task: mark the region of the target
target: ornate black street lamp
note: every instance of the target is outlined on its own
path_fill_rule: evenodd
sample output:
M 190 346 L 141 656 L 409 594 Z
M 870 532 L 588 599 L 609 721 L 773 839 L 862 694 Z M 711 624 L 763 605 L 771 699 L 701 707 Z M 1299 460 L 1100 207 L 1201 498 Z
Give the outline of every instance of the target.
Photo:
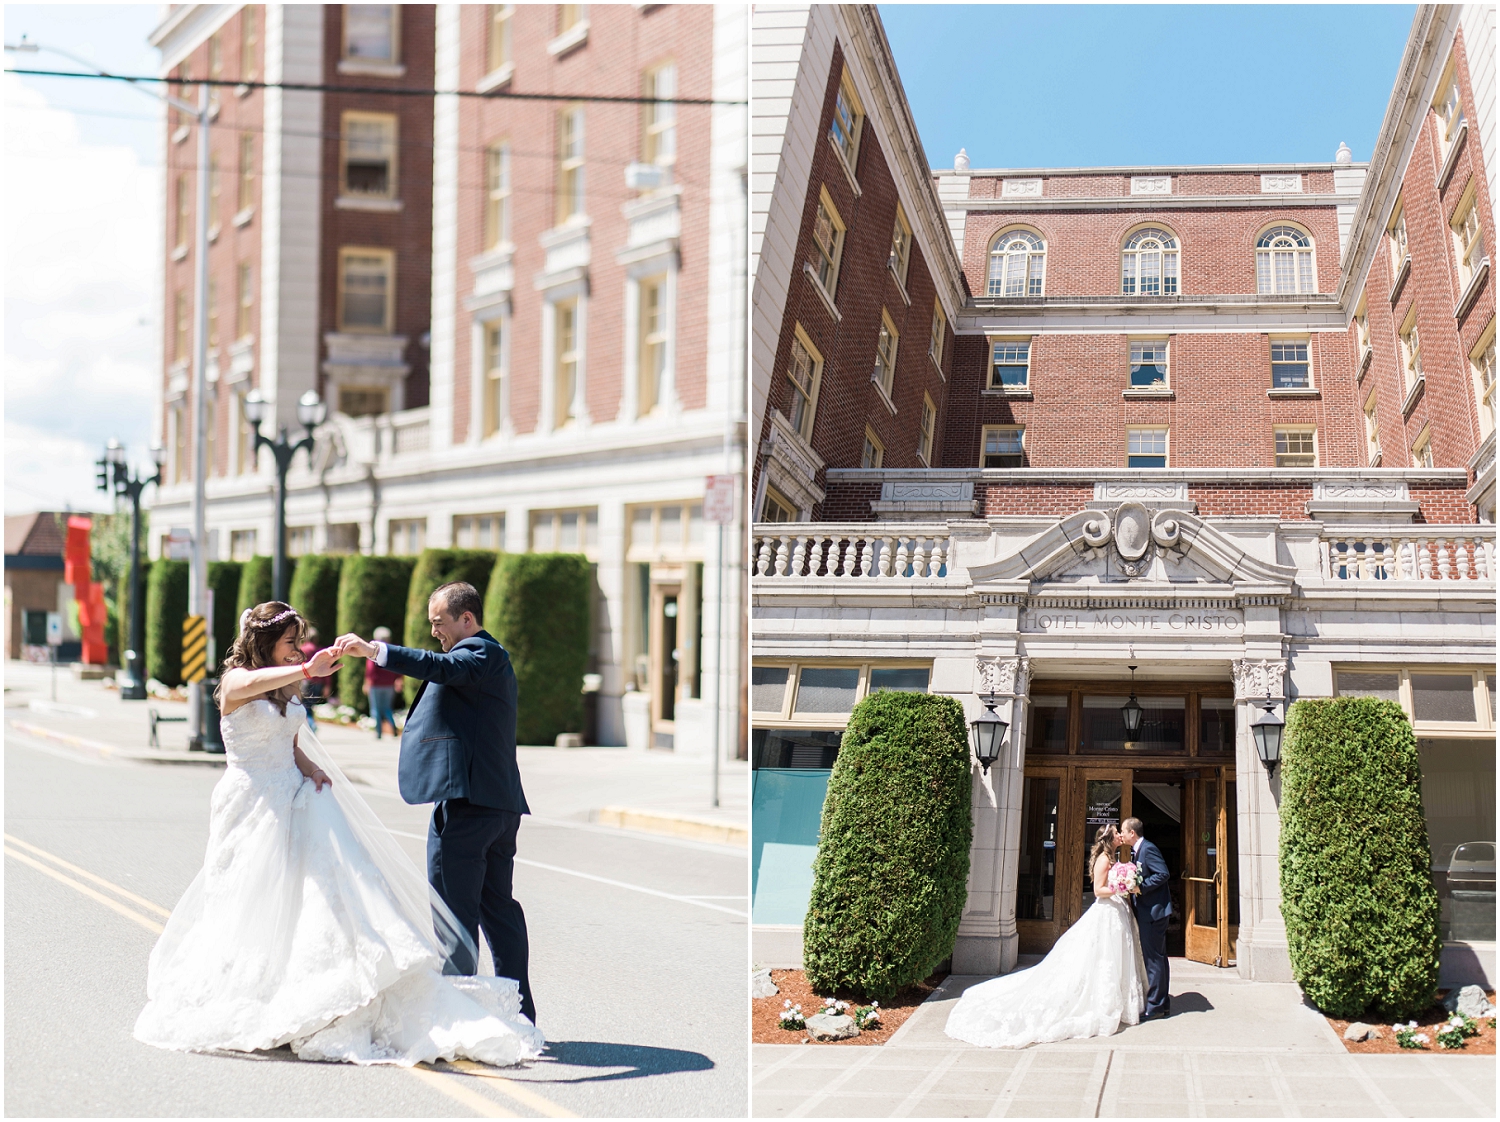
M 1268 773 L 1268 778 L 1274 777 L 1274 773 L 1280 758 L 1284 721 L 1276 714 L 1274 704 L 1267 695 L 1264 708 L 1249 722 L 1257 753 Z
M 998 717 L 994 709 L 999 699 L 993 695 L 984 695 L 980 699 L 985 706 L 985 711 L 971 722 L 971 743 L 976 757 L 980 763 L 983 771 L 987 774 L 989 768 L 999 757 L 1004 737 L 1009 724 Z
M 111 438 L 102 457 L 97 463 L 98 470 L 96 479 L 99 490 L 128 497 L 132 507 L 130 573 L 130 600 L 129 647 L 122 652 L 122 673 L 116 676 L 121 699 L 143 700 L 147 697 L 143 664 L 144 599 L 142 595 L 140 575 L 140 522 L 141 496 L 145 487 L 161 482 L 166 449 L 153 445 L 150 454 L 157 470 L 150 479 L 132 475 L 126 458 L 125 447 Z
M 327 408 L 315 391 L 308 391 L 298 400 L 297 417 L 305 432 L 303 438 L 294 443 L 289 440 L 286 426 L 280 427 L 277 439 L 269 439 L 260 432 L 260 423 L 269 415 L 270 405 L 257 390 L 252 390 L 244 399 L 244 414 L 254 433 L 256 452 L 263 446 L 271 450 L 275 459 L 277 474 L 277 483 L 275 548 L 273 556 L 273 599 L 283 601 L 287 599 L 286 560 L 286 477 L 295 453 L 305 448 L 310 454 L 314 444 L 313 429 L 325 420 Z
M 1127 702 L 1121 709 L 1121 714 L 1126 734 L 1126 741 L 1134 741 L 1139 734 L 1142 724 L 1144 712 L 1135 695 L 1134 678 L 1136 666 L 1132 664 L 1129 668 L 1132 674 L 1131 693 Z

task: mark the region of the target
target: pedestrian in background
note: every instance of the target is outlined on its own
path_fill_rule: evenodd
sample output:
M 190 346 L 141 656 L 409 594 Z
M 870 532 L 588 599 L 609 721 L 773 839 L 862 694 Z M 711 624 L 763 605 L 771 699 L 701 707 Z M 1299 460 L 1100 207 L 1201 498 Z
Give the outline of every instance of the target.
M 395 690 L 402 687 L 402 676 L 376 664 L 375 660 L 371 659 L 366 661 L 365 678 L 366 690 L 370 704 L 370 711 L 375 723 L 375 734 L 377 740 L 382 738 L 382 725 L 389 721 L 393 737 L 399 735 L 394 719 L 393 704 Z M 380 627 L 373 632 L 374 641 L 390 643 L 391 638 L 390 628 Z
M 323 703 L 327 698 L 331 675 L 322 677 L 307 677 L 303 687 L 303 697 L 305 710 L 309 727 L 315 731 L 317 727 L 313 710 L 315 706 Z M 318 649 L 316 642 L 317 634 L 316 629 L 309 627 L 306 639 L 301 645 L 300 650 L 305 662 L 310 662 Z

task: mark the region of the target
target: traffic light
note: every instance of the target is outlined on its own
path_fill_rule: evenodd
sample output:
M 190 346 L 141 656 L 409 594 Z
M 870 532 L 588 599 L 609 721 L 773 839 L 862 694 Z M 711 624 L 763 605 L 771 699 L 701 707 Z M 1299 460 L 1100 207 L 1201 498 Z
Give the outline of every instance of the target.
M 107 459 L 102 458 L 96 461 L 96 489 L 107 492 L 111 490 L 110 481 L 110 465 Z

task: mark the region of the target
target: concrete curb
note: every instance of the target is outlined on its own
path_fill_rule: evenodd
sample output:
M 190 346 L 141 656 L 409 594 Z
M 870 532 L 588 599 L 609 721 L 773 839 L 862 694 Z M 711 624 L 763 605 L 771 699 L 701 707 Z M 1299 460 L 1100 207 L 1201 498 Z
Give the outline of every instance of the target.
M 651 833 L 664 834 L 708 842 L 748 848 L 750 831 L 746 827 L 704 817 L 622 807 L 610 806 L 590 812 L 590 820 L 596 824 Z
M 42 738 L 96 754 L 102 758 L 130 760 L 153 763 L 180 764 L 220 767 L 225 766 L 226 759 L 224 755 L 199 752 L 165 752 L 146 750 L 123 749 L 116 745 L 63 733 L 40 725 L 12 720 L 7 723 L 18 732 Z

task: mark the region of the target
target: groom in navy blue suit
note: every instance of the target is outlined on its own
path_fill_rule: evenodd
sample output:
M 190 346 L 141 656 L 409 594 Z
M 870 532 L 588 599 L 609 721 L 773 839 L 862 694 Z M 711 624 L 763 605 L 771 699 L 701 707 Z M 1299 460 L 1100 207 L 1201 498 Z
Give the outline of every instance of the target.
M 508 654 L 481 625 L 483 602 L 473 585 L 457 581 L 438 588 L 428 600 L 428 619 L 442 653 L 364 641 L 354 634 L 339 638 L 340 652 L 374 659 L 380 666 L 421 681 L 401 735 L 397 785 L 408 804 L 435 803 L 428 839 L 429 880 L 477 945 L 481 925 L 491 950 L 497 975 L 518 980 L 522 1012 L 535 1024 L 536 1013 L 528 978 L 529 947 L 524 912 L 512 895 L 513 868 L 520 817 L 529 813 L 516 761 L 517 682 Z M 475 974 L 478 966 L 461 946 L 444 967 L 444 973 Z
M 1169 884 L 1170 874 L 1160 850 L 1141 835 L 1145 825 L 1139 818 L 1131 817 L 1121 822 L 1120 841 L 1132 847 L 1132 860 L 1138 865 L 1142 880 L 1139 893 L 1132 898 L 1147 975 L 1148 986 L 1143 1021 L 1170 1014 L 1170 973 L 1165 944 L 1168 919 L 1172 913 Z

